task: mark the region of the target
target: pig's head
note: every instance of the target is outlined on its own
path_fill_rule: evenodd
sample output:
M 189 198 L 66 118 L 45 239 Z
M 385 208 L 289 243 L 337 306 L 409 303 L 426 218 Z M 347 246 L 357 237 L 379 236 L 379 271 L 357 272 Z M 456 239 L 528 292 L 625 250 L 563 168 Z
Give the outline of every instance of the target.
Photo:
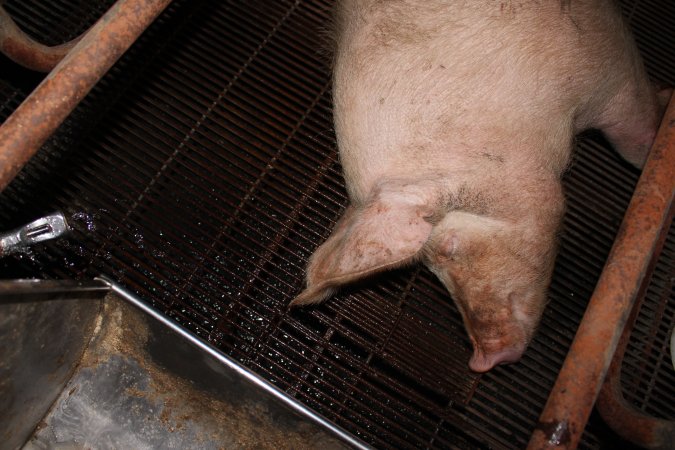
M 520 359 L 534 333 L 546 303 L 547 293 L 555 255 L 555 233 L 542 237 L 544 230 L 531 227 L 519 222 L 512 222 L 461 211 L 451 211 L 435 226 L 424 248 L 426 265 L 435 273 L 452 295 L 463 318 L 474 352 L 469 364 L 471 369 L 478 372 L 484 372 L 499 364 L 515 362 Z
M 555 238 L 557 217 L 541 213 L 541 205 L 532 205 L 533 214 L 525 217 L 518 215 L 512 220 L 492 217 L 484 201 L 457 202 L 457 196 L 444 194 L 437 189 L 425 189 L 422 185 L 408 185 L 385 186 L 377 190 L 362 207 L 349 207 L 329 238 L 312 256 L 307 271 L 307 287 L 291 304 L 298 305 L 320 302 L 329 296 L 340 286 L 378 272 L 422 260 L 431 269 L 449 290 L 461 313 L 474 349 L 469 365 L 473 371 L 484 372 L 501 363 L 515 362 L 520 359 L 536 328 L 544 308 L 556 250 Z

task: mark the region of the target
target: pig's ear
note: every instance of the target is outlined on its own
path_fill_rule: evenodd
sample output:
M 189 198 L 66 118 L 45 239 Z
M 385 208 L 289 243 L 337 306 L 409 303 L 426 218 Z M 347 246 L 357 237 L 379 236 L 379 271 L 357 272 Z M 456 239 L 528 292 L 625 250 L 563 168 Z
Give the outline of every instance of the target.
M 327 241 L 318 248 L 310 260 L 307 271 L 307 288 L 291 302 L 292 306 L 321 302 L 329 296 L 340 286 L 375 273 L 410 263 L 419 255 L 432 230 L 432 224 L 427 221 L 424 206 L 415 204 L 402 196 L 386 199 L 378 199 L 361 208 L 349 207 Z

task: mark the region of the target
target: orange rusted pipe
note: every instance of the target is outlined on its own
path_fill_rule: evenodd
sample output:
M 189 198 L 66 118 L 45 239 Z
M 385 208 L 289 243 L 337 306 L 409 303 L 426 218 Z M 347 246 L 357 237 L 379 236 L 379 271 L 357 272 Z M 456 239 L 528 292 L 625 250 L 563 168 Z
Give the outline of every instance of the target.
M 81 40 L 13 113 L 0 128 L 0 192 L 6 187 L 30 158 L 63 121 L 105 73 L 164 9 L 171 0 L 119 0 L 86 34 Z
M 630 312 L 660 241 L 662 232 L 672 221 L 672 203 L 675 186 L 675 100 L 672 98 L 606 264 L 565 361 L 530 441 L 527 449 L 575 449 L 578 444 L 605 377 Z
M 0 51 L 15 62 L 30 69 L 42 72 L 47 72 L 53 69 L 63 58 L 80 40 L 81 36 L 66 43 L 54 46 L 48 46 L 38 43 L 21 30 L 6 11 L 0 5 Z

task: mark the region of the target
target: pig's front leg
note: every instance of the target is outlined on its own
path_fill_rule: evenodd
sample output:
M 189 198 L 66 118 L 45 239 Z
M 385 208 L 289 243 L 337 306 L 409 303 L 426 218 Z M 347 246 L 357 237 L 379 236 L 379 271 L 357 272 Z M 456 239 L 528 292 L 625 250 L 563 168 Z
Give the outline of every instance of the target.
M 600 116 L 599 127 L 618 152 L 629 162 L 639 168 L 643 167 L 659 126 L 661 118 L 672 93 L 672 89 L 664 89 L 655 94 L 653 88 L 646 82 L 633 82 L 623 89 L 609 102 Z

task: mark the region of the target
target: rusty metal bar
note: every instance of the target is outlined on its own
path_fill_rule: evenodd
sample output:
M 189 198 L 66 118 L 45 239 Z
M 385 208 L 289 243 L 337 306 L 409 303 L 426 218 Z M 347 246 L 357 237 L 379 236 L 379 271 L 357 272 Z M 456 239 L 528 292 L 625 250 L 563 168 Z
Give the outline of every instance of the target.
M 630 339 L 632 328 L 637 318 L 648 283 L 644 282 L 639 296 L 619 342 L 616 352 L 596 402 L 596 407 L 605 422 L 621 437 L 644 448 L 658 450 L 672 449 L 675 442 L 675 422 L 650 416 L 641 411 L 626 401 L 621 388 L 621 371 L 624 354 Z M 664 241 L 666 236 L 665 231 L 662 235 Z
M 4 189 L 39 148 L 106 72 L 163 10 L 171 0 L 119 0 L 91 29 L 81 40 L 13 113 L 0 128 L 0 192 Z
M 48 72 L 54 68 L 65 56 L 81 39 L 83 35 L 63 44 L 54 46 L 48 46 L 38 43 L 20 29 L 11 17 L 1 5 L 0 8 L 0 51 L 13 61 L 27 68 L 42 72 Z
M 675 184 L 675 101 L 672 97 L 670 103 L 606 264 L 565 361 L 530 441 L 527 449 L 571 449 L 576 448 L 602 385 L 626 322 L 659 243 L 662 230 L 667 227 L 672 219 L 672 202 Z
M 661 450 L 672 450 L 675 439 L 675 421 L 670 421 L 653 417 L 646 414 L 627 403 L 621 392 L 620 376 L 612 375 L 612 379 L 607 381 L 603 387 L 602 400 L 598 399 L 598 408 L 603 418 L 616 433 L 625 439 L 646 449 Z

